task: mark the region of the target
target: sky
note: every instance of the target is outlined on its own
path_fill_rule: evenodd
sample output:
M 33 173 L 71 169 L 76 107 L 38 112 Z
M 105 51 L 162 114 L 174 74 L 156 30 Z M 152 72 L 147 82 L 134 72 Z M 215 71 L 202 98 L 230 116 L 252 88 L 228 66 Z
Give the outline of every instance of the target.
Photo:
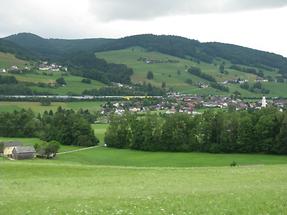
M 202 42 L 209 42 L 214 41 L 235 44 L 281 54 L 287 57 L 287 42 L 286 44 L 287 32 L 286 24 L 287 16 L 287 0 L 0 0 L 0 37 L 4 37 L 12 34 L 23 32 L 29 32 L 34 33 L 46 38 L 64 38 L 68 39 L 85 38 L 118 38 L 138 34 L 144 34 L 148 33 L 184 36 L 191 39 L 196 39 Z

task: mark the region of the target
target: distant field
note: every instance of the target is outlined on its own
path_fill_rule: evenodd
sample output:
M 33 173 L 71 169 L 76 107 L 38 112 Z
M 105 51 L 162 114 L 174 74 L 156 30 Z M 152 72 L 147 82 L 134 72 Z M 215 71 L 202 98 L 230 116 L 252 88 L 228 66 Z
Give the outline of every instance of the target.
M 97 57 L 105 59 L 109 62 L 125 64 L 134 69 L 134 74 L 131 79 L 135 82 L 149 82 L 156 86 L 160 87 L 163 81 L 166 82 L 167 86 L 184 93 L 203 95 L 229 95 L 236 91 L 239 91 L 243 97 L 260 97 L 264 95 L 241 89 L 239 85 L 231 84 L 226 85 L 231 89 L 229 93 L 224 92 L 211 88 L 201 89 L 194 85 L 190 85 L 186 83 L 186 79 L 191 79 L 194 84 L 200 82 L 206 82 L 206 81 L 188 73 L 187 70 L 191 66 L 200 68 L 203 72 L 213 76 L 219 82 L 237 79 L 248 80 L 251 84 L 255 83 L 256 75 L 250 74 L 228 68 L 233 64 L 219 58 L 214 64 L 209 64 L 201 62 L 200 64 L 196 63 L 196 62 L 167 55 L 156 52 L 150 52 L 138 47 L 135 47 L 127 49 L 112 51 L 96 53 Z M 271 91 L 270 96 L 282 96 L 286 97 L 287 91 L 287 84 L 268 83 L 262 85 Z M 145 58 L 153 60 L 161 60 L 166 63 L 148 64 L 142 61 L 138 61 L 139 58 Z M 278 75 L 278 71 L 270 71 L 263 69 L 261 69 L 266 76 L 270 76 L 274 78 Z M 226 64 L 225 67 L 229 74 L 221 74 L 219 71 L 219 66 L 223 60 Z M 150 81 L 146 79 L 147 71 L 152 71 L 154 75 L 154 79 Z M 177 63 L 168 63 L 167 60 L 174 60 L 179 62 Z
M 103 83 L 94 80 L 93 79 L 91 84 L 82 83 L 81 80 L 82 82 L 83 77 L 74 76 L 72 75 L 67 75 L 69 76 L 64 76 L 64 78 L 67 84 L 66 86 L 55 88 L 44 88 L 33 86 L 35 87 L 30 87 L 34 90 L 38 92 L 56 94 L 63 95 L 67 95 L 68 93 L 81 95 L 84 90 L 98 89 L 99 88 L 105 86 Z M 55 83 L 57 79 L 61 77 L 62 72 L 56 72 L 51 76 L 43 75 L 40 71 L 37 75 L 37 73 L 34 73 L 13 74 L 14 77 L 15 76 L 17 80 L 21 82 L 40 83 Z M 7 75 L 13 75 L 11 74 L 4 74 Z
M 104 143 L 104 138 L 106 130 L 108 126 L 108 124 L 93 124 L 92 127 L 94 130 L 94 132 L 97 138 L 99 139 L 100 143 L 99 145 L 102 145 L 103 147 Z
M 191 86 L 185 83 L 187 78 L 190 78 L 194 81 L 205 81 L 201 79 L 188 73 L 187 70 L 191 65 L 198 65 L 191 61 L 185 60 L 156 52 L 148 52 L 141 48 L 136 47 L 117 51 L 112 51 L 106 52 L 96 53 L 96 57 L 103 58 L 109 62 L 125 64 L 134 69 L 134 74 L 132 78 L 134 82 L 144 82 L 142 81 L 150 82 L 155 85 L 160 86 L 163 81 L 166 82 L 167 86 L 170 87 L 178 88 L 178 87 L 187 89 Z M 145 57 L 152 60 L 161 60 L 165 61 L 169 60 L 173 60 L 180 61 L 177 63 L 169 63 L 147 64 L 142 61 L 137 61 L 141 57 Z M 154 80 L 148 81 L 146 78 L 147 73 L 149 70 L 153 72 L 154 76 Z M 177 72 L 180 71 L 180 74 Z
M 50 106 L 43 106 L 38 102 L 2 102 L 1 100 L 0 105 L 0 112 L 11 112 L 15 110 L 27 109 L 31 108 L 30 109 L 36 113 L 44 113 L 42 112 L 51 110 L 56 111 L 58 107 L 62 107 L 66 109 L 72 109 L 77 111 L 78 110 L 82 108 L 83 109 L 87 109 L 92 112 L 99 111 L 103 102 L 88 102 L 90 101 L 84 102 L 52 102 Z
M 256 165 L 287 164 L 287 156 L 257 155 L 235 154 L 219 154 L 197 153 L 177 153 L 155 152 L 148 152 L 114 149 L 106 148 L 102 147 L 97 149 L 59 156 L 56 161 L 64 161 L 66 162 L 71 161 L 76 163 L 92 165 L 101 165 L 124 166 L 147 167 L 197 167 L 220 166 L 229 166 L 234 160 L 240 165 Z
M 0 52 L 0 69 L 2 68 L 6 68 L 6 69 L 12 66 L 17 66 L 21 68 L 25 66 L 25 64 L 29 64 L 29 62 L 22 60 L 19 59 L 14 56 L 14 55 L 6 53 Z

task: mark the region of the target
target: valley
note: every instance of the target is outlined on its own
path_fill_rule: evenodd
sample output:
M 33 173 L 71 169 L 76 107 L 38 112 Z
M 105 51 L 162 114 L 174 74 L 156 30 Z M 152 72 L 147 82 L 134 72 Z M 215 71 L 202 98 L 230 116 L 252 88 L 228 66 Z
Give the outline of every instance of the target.
M 46 39 L 30 33 L 20 33 L 0 39 L 0 191 L 0 214 L 27 215 L 73 214 L 77 215 L 92 214 L 211 214 L 284 214 L 287 210 L 287 159 L 286 155 L 287 119 L 287 59 L 283 56 L 230 44 L 216 43 L 202 43 L 198 41 L 176 36 L 146 34 L 114 39 Z M 21 151 L 32 156 L 21 161 Z

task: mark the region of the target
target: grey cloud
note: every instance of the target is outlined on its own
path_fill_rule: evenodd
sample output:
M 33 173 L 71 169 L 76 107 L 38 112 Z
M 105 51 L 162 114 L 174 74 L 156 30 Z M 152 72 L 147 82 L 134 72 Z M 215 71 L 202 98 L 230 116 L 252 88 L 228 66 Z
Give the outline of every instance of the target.
M 115 20 L 134 20 L 149 19 L 157 17 L 172 15 L 185 15 L 190 14 L 213 13 L 218 13 L 257 9 L 272 8 L 282 7 L 287 5 L 287 0 L 90 0 L 91 12 L 99 19 L 108 21 Z

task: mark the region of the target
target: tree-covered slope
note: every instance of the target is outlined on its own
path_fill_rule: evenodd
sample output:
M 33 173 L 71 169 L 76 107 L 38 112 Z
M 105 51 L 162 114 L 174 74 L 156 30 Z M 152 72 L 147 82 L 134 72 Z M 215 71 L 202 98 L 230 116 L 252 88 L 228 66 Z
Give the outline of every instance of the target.
M 260 96 L 263 94 L 269 94 L 269 96 L 281 96 L 287 92 L 284 81 L 286 81 L 287 73 L 287 58 L 280 55 L 239 46 L 219 43 L 202 43 L 198 41 L 176 36 L 163 35 L 159 36 L 150 34 L 132 36 L 118 39 L 81 39 L 75 40 L 53 39 L 46 39 L 30 33 L 21 33 L 0 39 L 0 51 L 10 52 L 25 58 L 33 58 L 37 60 L 47 60 L 68 66 L 72 74 L 96 80 L 108 84 L 115 82 L 130 84 L 131 80 L 137 83 L 142 83 L 146 82 L 158 87 L 171 88 L 181 92 L 186 92 L 196 94 L 231 94 L 235 92 L 239 92 L 246 97 Z M 224 82 L 234 80 L 248 80 L 250 85 L 241 87 L 240 84 L 228 83 L 228 89 L 218 85 Z M 191 67 L 196 67 L 200 69 L 202 73 L 195 75 L 188 72 Z M 267 79 L 271 82 L 255 85 L 257 79 Z M 207 83 L 213 86 L 208 88 L 198 86 L 203 83 Z M 147 72 L 153 72 L 153 78 L 146 78 Z M 150 59 L 155 62 L 149 63 Z M 280 92 L 278 95 L 279 89 L 280 84 Z M 211 80 L 203 80 L 207 78 Z
M 18 45 L 19 46 L 34 52 L 38 54 L 38 56 L 42 58 L 53 59 L 53 60 L 58 59 L 62 59 L 64 55 L 81 51 L 91 52 L 106 43 L 110 41 L 109 39 L 80 39 L 76 40 L 54 39 L 46 39 L 31 33 L 20 33 L 4 38 L 6 42 L 8 41 Z
M 201 43 L 198 41 L 176 36 L 172 36 L 162 35 L 158 36 L 154 35 L 137 35 L 135 36 L 127 37 L 120 39 L 111 41 L 99 48 L 100 51 L 117 50 L 126 48 L 134 46 L 139 46 L 151 51 L 156 51 L 178 57 L 183 58 L 192 58 L 206 62 L 211 63 L 214 59 L 218 57 L 223 58 L 232 62 L 236 64 L 241 64 L 251 66 L 265 66 L 269 67 L 287 69 L 287 58 L 280 55 L 239 46 L 230 44 L 216 43 Z
M 91 39 L 66 40 L 62 39 L 45 39 L 36 35 L 28 33 L 20 33 L 4 38 L 4 40 L 12 42 L 18 46 L 27 50 L 34 52 L 43 57 L 60 57 L 65 54 L 82 51 L 89 52 L 96 52 L 125 49 L 130 47 L 139 46 L 148 50 L 149 51 L 155 51 L 166 54 L 182 58 L 192 59 L 211 63 L 217 58 L 223 58 L 235 64 L 240 64 L 250 66 L 254 66 L 269 67 L 281 69 L 281 72 L 287 73 L 287 58 L 280 55 L 235 45 L 219 43 L 202 43 L 196 40 L 187 39 L 183 37 L 166 35 L 151 35 L 153 34 L 138 35 L 116 39 L 105 39 L 101 38 Z

